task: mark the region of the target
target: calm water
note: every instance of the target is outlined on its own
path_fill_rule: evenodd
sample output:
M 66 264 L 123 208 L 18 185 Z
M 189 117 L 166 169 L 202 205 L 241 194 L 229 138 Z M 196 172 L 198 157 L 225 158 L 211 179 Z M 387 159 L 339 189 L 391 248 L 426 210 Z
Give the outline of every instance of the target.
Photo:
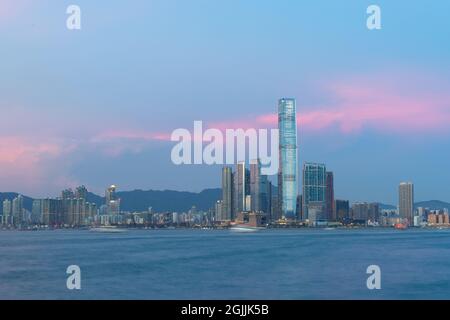
M 250 234 L 237 234 L 229 231 L 187 230 L 135 230 L 122 234 L 104 234 L 85 231 L 60 231 L 21 232 L 6 231 L 0 233 L 0 299 L 231 299 L 450 299 L 450 230 L 411 230 L 405 231 L 381 230 L 267 230 Z M 82 273 L 82 290 L 70 292 L 66 287 L 66 267 L 73 264 L 79 265 Z M 366 267 L 373 264 L 379 265 L 382 272 L 382 290 L 368 290 L 366 286 Z

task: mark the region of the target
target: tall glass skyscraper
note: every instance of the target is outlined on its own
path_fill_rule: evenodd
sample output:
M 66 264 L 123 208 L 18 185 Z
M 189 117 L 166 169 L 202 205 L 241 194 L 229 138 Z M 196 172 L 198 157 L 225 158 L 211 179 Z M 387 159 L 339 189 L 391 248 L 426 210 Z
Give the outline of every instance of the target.
M 233 210 L 235 215 L 239 214 L 239 213 L 247 210 L 246 199 L 247 195 L 250 195 L 250 172 L 245 166 L 245 162 L 239 162 L 236 166 L 236 171 L 233 175 L 234 185 L 234 196 L 233 194 L 234 209 Z
M 309 210 L 309 206 L 318 207 L 321 203 L 326 210 L 326 189 L 327 185 L 326 174 L 326 168 L 324 164 L 314 163 L 305 163 L 303 169 L 303 214 L 303 220 L 320 219 L 324 219 L 325 212 L 318 214 L 314 217 L 310 217 Z
M 234 219 L 233 210 L 233 177 L 232 168 L 225 166 L 222 170 L 222 207 L 220 221 L 226 220 L 228 221 Z
M 278 117 L 279 139 L 279 171 L 278 176 L 279 208 L 281 213 L 281 217 L 285 219 L 295 219 L 296 215 L 296 205 L 298 189 L 297 143 L 296 103 L 294 99 L 283 98 L 278 101 Z

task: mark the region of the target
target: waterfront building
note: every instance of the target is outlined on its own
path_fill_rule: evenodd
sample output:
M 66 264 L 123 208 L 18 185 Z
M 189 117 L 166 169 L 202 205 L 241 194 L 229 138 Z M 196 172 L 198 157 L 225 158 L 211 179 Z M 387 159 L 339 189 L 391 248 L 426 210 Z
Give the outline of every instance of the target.
M 298 192 L 297 138 L 296 105 L 295 99 L 283 98 L 278 101 L 278 117 L 279 139 L 279 161 L 278 184 L 278 198 L 281 216 L 284 219 L 295 219 L 296 215 L 296 204 Z
M 335 200 L 336 219 L 342 222 L 347 221 L 351 218 L 350 214 L 350 210 L 349 201 L 347 200 Z
M 245 162 L 239 162 L 236 166 L 236 171 L 233 176 L 234 180 L 234 212 L 236 216 L 239 212 L 246 211 L 246 198 L 250 193 L 250 174 L 249 170 L 245 166 Z
M 23 222 L 24 212 L 24 199 L 22 195 L 19 195 L 13 199 L 12 204 L 12 210 L 13 224 L 17 226 L 21 225 L 24 221 Z
M 399 186 L 399 211 L 400 217 L 407 220 L 411 224 L 413 223 L 414 207 L 414 187 L 413 183 L 409 182 L 402 182 Z
M 3 215 L 2 219 L 3 221 L 3 225 L 11 225 L 13 224 L 12 211 L 12 205 L 10 200 L 6 199 L 3 202 Z
M 324 164 L 314 163 L 305 163 L 303 167 L 303 190 L 302 194 L 303 220 L 309 220 L 308 204 L 311 202 L 315 203 L 322 202 L 326 204 L 326 168 Z
M 330 221 L 336 221 L 335 201 L 334 200 L 334 177 L 333 172 L 326 172 L 326 197 L 325 195 L 326 201 L 326 212 L 327 220 Z
M 308 219 L 308 224 L 312 226 L 317 226 L 321 224 L 326 222 L 326 202 L 324 201 L 311 201 L 307 203 Z
M 224 204 L 223 200 L 218 200 L 215 205 L 215 220 L 218 221 L 225 221 L 229 219 L 226 219 L 226 214 L 224 211 Z
M 120 214 L 120 199 L 117 197 L 116 192 L 116 185 L 112 185 L 106 189 L 105 194 L 105 201 L 107 214 L 110 215 L 116 216 Z
M 34 199 L 32 203 L 31 224 L 40 224 L 42 221 L 42 200 L 40 199 Z
M 357 202 L 352 205 L 351 211 L 352 215 L 352 219 L 355 220 L 367 222 L 368 221 L 375 222 L 379 222 L 380 218 L 380 215 L 379 204 L 377 203 Z
M 233 173 L 231 167 L 223 167 L 222 172 L 222 202 L 221 215 L 216 217 L 216 219 L 225 221 L 229 221 L 234 219 L 233 204 Z
M 270 216 L 271 212 L 271 192 L 272 186 L 266 175 L 261 175 L 261 164 L 259 159 L 251 160 L 250 167 L 250 186 L 251 206 L 249 211 L 257 212 L 267 214 L 265 215 Z
M 58 226 L 64 224 L 63 215 L 63 199 L 52 199 L 48 198 L 46 199 L 42 199 L 42 219 L 44 225 L 53 226 Z

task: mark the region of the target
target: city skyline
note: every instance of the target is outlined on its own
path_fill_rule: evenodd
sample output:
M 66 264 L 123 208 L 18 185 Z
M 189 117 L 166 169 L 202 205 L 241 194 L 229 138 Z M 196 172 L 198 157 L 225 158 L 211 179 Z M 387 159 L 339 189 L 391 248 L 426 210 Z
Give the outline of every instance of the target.
M 84 0 L 76 1 L 83 11 L 83 28 L 77 32 L 66 29 L 66 6 L 25 0 L 4 0 L 0 5 L 0 25 L 6 50 L 0 63 L 2 96 L 0 106 L 4 119 L 0 132 L 0 190 L 42 197 L 55 195 L 63 188 L 84 184 L 98 194 L 113 180 L 125 190 L 144 189 L 197 191 L 220 186 L 220 166 L 175 166 L 170 161 L 170 132 L 200 119 L 210 128 L 254 128 L 277 127 L 277 115 L 273 108 L 279 96 L 297 97 L 298 134 L 302 148 L 298 160 L 299 168 L 306 162 L 324 163 L 334 171 L 335 198 L 396 204 L 398 181 L 415 181 L 415 198 L 450 200 L 447 184 L 450 137 L 450 63 L 448 59 L 450 44 L 444 41 L 450 29 L 445 14 L 450 8 L 447 1 L 436 1 L 426 6 L 405 1 L 379 1 L 383 14 L 383 29 L 373 32 L 366 29 L 366 6 L 359 1 L 302 3 L 291 1 L 277 5 L 252 1 L 239 3 L 220 1 L 203 6 L 201 2 L 185 3 L 181 1 L 137 1 L 132 8 L 116 3 L 105 5 Z

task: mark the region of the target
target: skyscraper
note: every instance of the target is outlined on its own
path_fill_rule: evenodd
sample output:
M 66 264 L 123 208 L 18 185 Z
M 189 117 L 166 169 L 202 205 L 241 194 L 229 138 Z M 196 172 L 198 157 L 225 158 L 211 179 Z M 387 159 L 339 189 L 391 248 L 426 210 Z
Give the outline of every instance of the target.
M 246 196 L 249 195 L 250 179 L 250 174 L 249 170 L 245 166 L 245 162 L 239 162 L 236 166 L 236 171 L 234 174 L 234 214 L 236 215 L 241 212 L 246 211 Z
M 331 221 L 335 221 L 336 219 L 334 195 L 334 179 L 333 172 L 326 172 L 326 210 L 327 220 Z
M 355 220 L 365 221 L 366 222 L 370 220 L 372 222 L 379 221 L 380 215 L 379 204 L 377 203 L 356 202 L 352 205 L 351 209 L 352 219 Z
M 350 219 L 350 210 L 349 201 L 347 200 L 335 200 L 335 204 L 336 218 L 337 220 L 342 222 Z
M 295 219 L 296 213 L 296 203 L 298 191 L 298 186 L 297 147 L 297 135 L 296 112 L 296 104 L 295 99 L 287 99 L 283 98 L 278 101 L 278 116 L 279 138 L 279 167 L 278 180 L 279 206 L 282 218 L 287 219 Z
M 7 199 L 6 198 L 3 202 L 3 224 L 6 225 L 12 224 L 12 208 L 11 201 Z
M 34 199 L 32 203 L 32 208 L 31 221 L 33 224 L 37 224 L 41 223 L 42 219 L 42 200 L 40 199 Z
M 112 200 L 116 200 L 116 187 L 115 185 L 111 185 L 111 186 L 107 188 L 105 192 L 105 196 L 106 204 L 107 204 Z
M 87 195 L 88 191 L 87 188 L 83 185 L 78 187 L 77 186 L 75 193 L 75 198 L 82 199 L 86 200 L 87 199 Z
M 409 182 L 402 182 L 399 186 L 399 213 L 400 217 L 407 220 L 409 224 L 413 224 L 414 204 L 414 187 L 413 183 Z
M 313 203 L 315 208 L 319 207 L 319 203 L 323 203 L 323 208 L 326 209 L 326 168 L 324 164 L 312 163 L 305 163 L 303 169 L 303 190 L 302 197 L 303 203 L 302 208 L 303 220 L 309 219 L 308 206 L 311 203 Z M 316 214 L 314 218 L 317 219 L 325 219 L 325 217 L 320 217 Z
M 120 212 L 120 200 L 116 195 L 116 187 L 115 185 L 111 185 L 110 187 L 106 189 L 105 194 L 105 203 L 107 207 L 107 214 L 112 215 L 118 215 Z
M 234 218 L 233 209 L 233 175 L 231 167 L 223 167 L 222 172 L 222 196 L 221 213 L 220 217 L 215 217 L 221 220 L 231 220 Z
M 24 208 L 24 200 L 22 195 L 18 195 L 17 197 L 13 199 L 12 204 L 12 213 L 14 225 L 19 225 L 23 222 Z
M 250 184 L 251 206 L 251 211 L 256 212 L 261 211 L 262 201 L 261 197 L 262 195 L 261 172 L 261 168 L 260 159 L 251 160 L 250 167 Z

